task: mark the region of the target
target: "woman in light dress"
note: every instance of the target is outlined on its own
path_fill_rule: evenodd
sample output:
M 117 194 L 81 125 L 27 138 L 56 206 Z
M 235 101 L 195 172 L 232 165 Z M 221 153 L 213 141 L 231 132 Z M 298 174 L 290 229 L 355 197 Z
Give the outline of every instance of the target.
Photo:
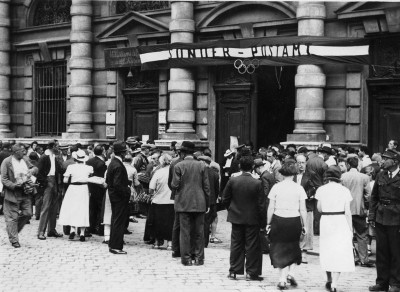
M 75 163 L 68 166 L 64 175 L 64 183 L 68 183 L 70 179 L 70 184 L 66 192 L 61 208 L 58 223 L 62 225 L 66 225 L 71 226 L 71 231 L 69 237 L 70 241 L 74 239 L 77 232 L 78 227 L 80 227 L 80 242 L 86 241 L 84 236 L 85 228 L 90 226 L 89 221 L 89 200 L 88 179 L 93 173 L 93 167 L 85 164 L 88 158 L 83 150 L 79 150 L 72 153 Z
M 322 270 L 326 271 L 327 277 L 327 281 L 325 286 L 329 291 L 336 292 L 337 290 L 339 277 L 341 272 L 351 272 L 355 270 L 352 240 L 353 235 L 352 222 L 352 217 L 350 209 L 350 202 L 352 198 L 350 191 L 340 183 L 341 172 L 338 166 L 330 166 L 324 174 L 324 178 L 328 183 L 318 188 L 315 197 L 318 200 L 317 207 L 321 213 L 320 230 L 320 263 Z

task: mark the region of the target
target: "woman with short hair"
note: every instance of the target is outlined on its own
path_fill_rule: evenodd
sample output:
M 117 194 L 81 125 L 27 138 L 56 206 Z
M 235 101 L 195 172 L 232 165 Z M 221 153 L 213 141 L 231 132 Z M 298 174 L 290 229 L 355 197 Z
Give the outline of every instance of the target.
M 172 159 L 172 157 L 168 154 L 164 154 L 159 157 L 159 168 L 154 173 L 149 185 L 149 194 L 153 196 L 149 212 L 151 216 L 149 214 L 148 220 L 152 220 L 151 224 L 155 242 L 152 248 L 160 248 L 163 244 L 165 239 L 167 242 L 167 250 L 172 250 L 172 232 L 175 214 L 174 207 L 174 200 L 171 200 L 171 191 L 168 186 L 169 169 Z
M 269 232 L 271 244 L 270 245 L 270 256 L 271 262 L 274 267 L 279 269 L 280 275 L 278 286 L 279 289 L 287 289 L 287 283 L 293 286 L 298 286 L 294 276 L 294 266 L 300 264 L 302 260 L 300 245 L 300 235 L 306 233 L 305 227 L 307 214 L 305 201 L 307 196 L 303 187 L 293 181 L 293 176 L 297 174 L 297 163 L 293 160 L 286 160 L 279 172 L 283 175 L 283 180 L 273 186 L 268 196 L 270 200 L 267 215 L 267 232 Z

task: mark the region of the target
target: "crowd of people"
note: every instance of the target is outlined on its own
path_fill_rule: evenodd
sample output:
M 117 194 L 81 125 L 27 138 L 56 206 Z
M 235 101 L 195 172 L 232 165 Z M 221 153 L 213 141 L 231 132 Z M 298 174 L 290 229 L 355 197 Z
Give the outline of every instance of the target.
M 319 235 L 320 268 L 328 275 L 325 286 L 328 291 L 338 291 L 340 273 L 355 271 L 355 264 L 367 268 L 377 267 L 376 284 L 370 287 L 370 291 L 400 291 L 400 176 L 399 172 L 400 154 L 396 149 L 398 142 L 391 139 L 385 152 L 371 154 L 366 146 L 359 147 L 322 145 L 313 151 L 304 146 L 288 145 L 284 147 L 276 145 L 254 149 L 251 143 L 242 144 L 227 150 L 221 163 L 214 162 L 210 148 L 197 151 L 193 141 L 171 142 L 171 149 L 163 150 L 156 147 L 153 141 L 142 143 L 138 137 L 129 137 L 125 142 L 119 141 L 108 145 L 96 144 L 85 148 L 80 145 L 60 145 L 57 140 L 49 141 L 45 151 L 35 141 L 30 145 L 3 143 L 0 154 L 3 209 L 9 239 L 13 247 L 20 248 L 18 234 L 34 214 L 39 223 L 37 235 L 38 240 L 66 235 L 73 241 L 77 235 L 82 243 L 93 234 L 104 237 L 103 242 L 112 254 L 124 254 L 124 234 L 129 234 L 129 222 L 137 222 L 136 218 L 147 218 L 143 240 L 157 250 L 166 243 L 166 249 L 172 251 L 172 257 L 179 257 L 184 266 L 203 265 L 205 258 L 204 248 L 210 243 L 221 243 L 216 236 L 219 210 L 227 208 L 227 221 L 232 223 L 229 278 L 236 281 L 238 275 L 246 274 L 245 280 L 261 282 L 263 253 L 268 253 L 273 267 L 279 270 L 278 288 L 282 290 L 298 285 L 295 275 L 296 266 L 308 262 L 307 253 L 313 249 L 313 235 Z M 376 264 L 370 259 L 372 238 L 376 238 Z M 63 226 L 63 234 L 56 230 L 57 215 L 59 224 Z

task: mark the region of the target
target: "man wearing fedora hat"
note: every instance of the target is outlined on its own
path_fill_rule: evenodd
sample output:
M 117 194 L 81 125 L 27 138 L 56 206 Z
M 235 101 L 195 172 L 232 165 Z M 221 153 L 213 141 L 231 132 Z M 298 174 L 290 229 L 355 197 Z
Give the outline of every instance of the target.
M 118 141 L 113 144 L 115 157 L 111 161 L 108 167 L 106 177 L 106 183 L 108 187 L 109 198 L 111 203 L 112 214 L 111 227 L 111 231 L 109 243 L 109 252 L 116 254 L 126 254 L 126 251 L 123 251 L 124 232 L 126 228 L 126 224 L 128 219 L 128 205 L 131 192 L 129 186 L 128 174 L 123 163 L 123 159 L 127 151 L 125 143 Z
M 205 165 L 201 162 L 194 159 L 193 155 L 195 146 L 191 141 L 183 141 L 180 150 L 184 154 L 184 159 L 174 166 L 174 172 L 171 184 L 172 189 L 176 189 L 175 198 L 175 211 L 179 213 L 180 229 L 180 245 L 181 261 L 184 266 L 192 266 L 192 256 L 194 257 L 195 265 L 204 265 L 204 220 L 205 214 L 209 207 L 210 187 Z
M 381 291 L 400 292 L 400 175 L 399 171 L 400 153 L 394 150 L 387 149 L 382 156 L 383 160 L 382 171 L 378 173 L 375 182 L 371 195 L 368 218 L 372 225 L 375 226 L 376 236 L 376 266 L 377 272 L 376 285 L 369 287 L 369 291 Z
M 40 220 L 38 230 L 38 239 L 45 240 L 46 238 L 44 234 L 47 227 L 47 237 L 62 237 L 63 235 L 57 232 L 55 228 L 56 226 L 57 213 L 59 208 L 58 203 L 58 179 L 62 172 L 62 167 L 59 160 L 56 156 L 58 152 L 57 145 L 57 141 L 53 140 L 48 143 L 48 148 L 43 156 L 41 156 L 38 163 L 38 173 L 37 180 L 39 184 L 39 187 L 43 189 L 43 201 L 41 209 Z

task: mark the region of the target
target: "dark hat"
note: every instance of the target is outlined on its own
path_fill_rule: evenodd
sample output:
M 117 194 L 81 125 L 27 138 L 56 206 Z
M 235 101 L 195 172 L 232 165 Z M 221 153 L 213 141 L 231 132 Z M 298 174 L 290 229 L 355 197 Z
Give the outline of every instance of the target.
M 241 151 L 241 155 L 244 156 L 252 156 L 252 152 L 250 148 L 246 147 L 243 147 Z
M 325 171 L 324 176 L 324 180 L 329 180 L 337 182 L 340 182 L 341 180 L 341 172 L 339 167 L 335 165 L 332 165 Z
M 59 147 L 60 150 L 68 150 L 69 146 L 65 144 L 60 144 Z
M 56 141 L 54 140 L 50 140 L 50 142 L 49 140 L 47 144 L 49 149 L 54 147 L 56 143 Z
M 138 142 L 135 137 L 128 137 L 126 141 L 127 144 L 137 144 Z
M 254 167 L 257 167 L 262 166 L 266 164 L 266 162 L 265 162 L 260 158 L 256 158 L 254 161 Z
M 299 149 L 298 147 L 297 153 L 308 153 L 308 151 L 309 151 L 307 147 L 303 146 L 302 145 Z
M 141 147 L 142 150 L 146 149 L 150 149 L 151 147 L 151 145 L 149 144 L 142 144 Z
M 194 152 L 194 150 L 195 146 L 193 142 L 187 141 L 183 141 L 181 145 L 181 151 Z
M 121 141 L 118 141 L 113 144 L 114 152 L 114 153 L 119 154 L 117 153 L 122 153 L 128 150 L 126 148 L 125 142 Z
M 382 157 L 387 159 L 391 159 L 399 161 L 400 159 L 400 153 L 392 149 L 388 149 L 383 153 Z
M 203 155 L 199 156 L 198 155 L 197 159 L 203 161 L 208 162 L 206 163 L 210 164 L 212 160 L 211 159 L 210 157 Z
M 326 153 L 329 155 L 333 154 L 332 153 L 332 149 L 331 148 L 327 146 L 324 146 L 317 151 L 321 152 Z
M 242 144 L 238 146 L 237 145 L 236 149 L 240 149 L 246 146 L 245 144 Z

